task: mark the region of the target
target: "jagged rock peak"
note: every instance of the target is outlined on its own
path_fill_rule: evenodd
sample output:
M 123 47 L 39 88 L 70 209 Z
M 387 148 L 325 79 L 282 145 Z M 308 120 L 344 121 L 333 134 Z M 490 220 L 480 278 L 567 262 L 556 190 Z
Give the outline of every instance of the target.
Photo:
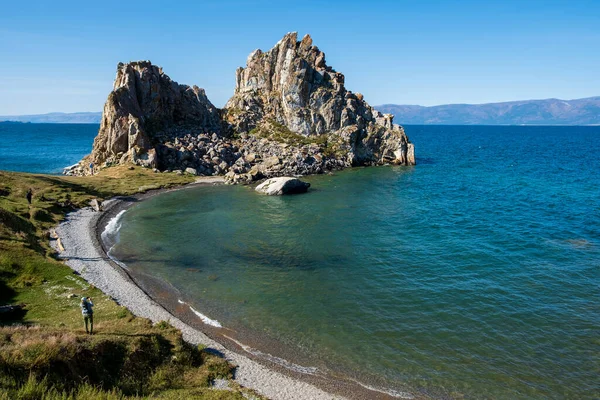
M 344 75 L 326 64 L 325 54 L 316 47 L 308 34 L 299 42 L 296 32 L 286 34 L 270 51 L 255 50 L 248 56 L 246 68 L 238 68 L 236 72 L 236 84 L 234 96 L 227 102 L 225 118 L 239 133 L 263 129 L 265 124 L 277 123 L 294 133 L 305 136 L 328 135 L 339 154 L 346 153 L 348 161 L 353 165 L 387 163 L 414 164 L 414 147 L 408 140 L 402 128 L 393 124 L 393 115 L 380 113 L 365 102 L 361 94 L 348 91 L 344 85 Z
M 155 167 L 159 162 L 155 147 L 168 138 L 177 135 L 177 131 L 183 128 L 192 128 L 197 132 L 222 134 L 220 112 L 208 99 L 203 89 L 193 86 L 181 85 L 171 79 L 157 66 L 148 61 L 138 61 L 125 64 L 119 62 L 113 90 L 109 95 L 104 107 L 100 130 L 94 142 L 93 149 L 89 159 L 98 165 L 105 163 L 122 163 L 130 161 L 143 165 Z
M 299 42 L 296 33 L 288 33 L 269 51 L 256 50 L 247 58 L 247 67 L 237 69 L 235 92 L 223 111 L 218 109 L 208 100 L 203 89 L 178 84 L 149 61 L 119 63 L 113 89 L 105 103 L 100 130 L 94 142 L 92 153 L 67 173 L 74 174 L 89 174 L 88 162 L 92 162 L 99 168 L 130 162 L 164 171 L 184 171 L 201 175 L 225 175 L 231 183 L 251 182 L 266 177 L 314 174 L 348 167 L 352 165 L 374 165 L 388 163 L 411 165 L 415 163 L 414 148 L 401 127 L 393 124 L 393 115 L 382 115 L 365 102 L 361 94 L 353 93 L 344 87 L 344 75 L 327 65 L 324 53 L 317 48 L 308 34 Z

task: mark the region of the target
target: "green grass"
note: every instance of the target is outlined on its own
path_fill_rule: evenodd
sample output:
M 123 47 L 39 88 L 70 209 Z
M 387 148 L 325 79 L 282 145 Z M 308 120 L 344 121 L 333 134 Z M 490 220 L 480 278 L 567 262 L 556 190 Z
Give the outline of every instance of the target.
M 4 391 L 0 388 L 0 400 L 127 400 L 150 399 L 175 400 L 188 399 L 219 400 L 243 400 L 247 398 L 238 391 L 217 390 L 206 388 L 182 389 L 171 389 L 158 392 L 154 392 L 146 396 L 130 395 L 126 395 L 118 389 L 104 390 L 100 387 L 85 383 L 79 385 L 76 389 L 69 391 L 66 390 L 62 391 L 58 390 L 49 384 L 47 380 L 38 380 L 32 376 L 18 391 Z M 255 394 L 253 398 L 259 398 Z
M 54 250 L 49 246 L 49 231 L 62 220 L 67 212 L 88 205 L 91 199 L 103 200 L 118 195 L 130 195 L 152 188 L 176 186 L 192 182 L 193 177 L 168 173 L 156 173 L 142 168 L 112 167 L 93 177 L 64 177 L 6 172 L 0 172 L 0 304 L 24 304 L 27 312 L 14 315 L 0 314 L 0 399 L 85 399 L 174 398 L 239 399 L 247 389 L 239 388 L 233 391 L 218 391 L 209 387 L 215 378 L 231 379 L 234 368 L 221 358 L 184 342 L 180 332 L 164 322 L 153 325 L 149 320 L 135 317 L 56 259 Z M 95 336 L 85 335 L 79 304 L 81 296 L 92 296 L 95 305 L 94 326 Z M 32 205 L 28 205 L 25 195 L 30 187 L 34 194 Z

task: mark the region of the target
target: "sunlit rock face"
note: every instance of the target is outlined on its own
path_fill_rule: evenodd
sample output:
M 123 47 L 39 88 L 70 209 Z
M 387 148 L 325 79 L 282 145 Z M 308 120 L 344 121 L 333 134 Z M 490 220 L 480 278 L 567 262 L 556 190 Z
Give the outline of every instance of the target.
M 234 96 L 227 102 L 225 118 L 237 131 L 246 132 L 261 128 L 265 121 L 275 121 L 295 133 L 305 136 L 329 135 L 328 141 L 339 157 L 344 154 L 345 161 L 353 165 L 391 163 L 414 165 L 415 161 L 413 146 L 400 126 L 393 124 L 393 115 L 381 114 L 365 102 L 361 94 L 348 91 L 344 85 L 344 76 L 326 64 L 325 54 L 313 45 L 309 34 L 297 42 L 297 33 L 289 33 L 269 51 L 256 50 L 249 55 L 246 68 L 239 68 L 236 72 L 236 86 Z
M 181 85 L 169 78 L 160 68 L 147 61 L 141 61 L 125 64 L 119 63 L 113 90 L 109 95 L 104 107 L 100 130 L 94 142 L 90 161 L 99 165 L 106 162 L 113 163 L 131 162 L 154 167 L 158 165 L 157 145 L 161 144 L 182 129 L 191 129 L 202 132 L 221 134 L 221 123 L 219 110 L 209 101 L 203 89 L 193 86 Z

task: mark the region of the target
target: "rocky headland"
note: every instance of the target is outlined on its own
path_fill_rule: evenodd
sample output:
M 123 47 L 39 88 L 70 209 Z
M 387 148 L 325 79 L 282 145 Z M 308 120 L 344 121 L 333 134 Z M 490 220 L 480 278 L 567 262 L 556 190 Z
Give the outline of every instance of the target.
M 93 146 L 92 153 L 65 173 L 77 175 L 91 174 L 88 164 L 93 163 L 96 170 L 114 165 L 131 163 L 161 171 L 177 171 L 199 175 L 224 175 L 228 183 L 247 183 L 269 177 L 316 174 L 352 166 L 390 164 L 415 165 L 414 147 L 401 127 L 393 123 L 393 115 L 380 113 L 368 104 L 360 93 L 353 93 L 345 88 L 343 75 L 326 64 L 324 53 L 314 46 L 308 34 L 299 42 L 296 33 L 288 33 L 269 51 L 256 50 L 249 55 L 246 68 L 237 68 L 235 93 L 222 110 L 214 106 L 201 88 L 179 84 L 171 80 L 160 68 L 147 61 L 119 63 L 113 90 L 109 95 L 104 107 L 100 129 Z

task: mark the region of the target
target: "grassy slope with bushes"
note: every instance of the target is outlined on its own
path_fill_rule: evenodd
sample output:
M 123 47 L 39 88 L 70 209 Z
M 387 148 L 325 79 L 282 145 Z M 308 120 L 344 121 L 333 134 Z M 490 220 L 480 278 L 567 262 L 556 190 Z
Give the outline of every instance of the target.
M 0 305 L 25 304 L 25 312 L 0 315 L 0 399 L 110 399 L 149 398 L 176 399 L 185 398 L 222 399 L 243 399 L 242 393 L 256 395 L 238 386 L 234 391 L 214 390 L 209 387 L 215 378 L 232 378 L 233 368 L 226 361 L 208 351 L 194 347 L 184 342 L 180 332 L 164 322 L 154 325 L 148 320 L 136 317 L 78 276 L 68 267 L 55 259 L 55 253 L 48 243 L 49 230 L 63 219 L 66 213 L 88 205 L 92 198 L 103 200 L 114 196 L 133 194 L 156 188 L 192 183 L 193 177 L 168 173 L 156 173 L 140 168 L 113 167 L 93 177 L 63 177 L 6 172 L 0 171 Z M 92 296 L 95 306 L 95 336 L 85 335 L 78 300 L 83 296 Z M 28 205 L 25 195 L 29 188 L 33 189 L 33 204 Z

